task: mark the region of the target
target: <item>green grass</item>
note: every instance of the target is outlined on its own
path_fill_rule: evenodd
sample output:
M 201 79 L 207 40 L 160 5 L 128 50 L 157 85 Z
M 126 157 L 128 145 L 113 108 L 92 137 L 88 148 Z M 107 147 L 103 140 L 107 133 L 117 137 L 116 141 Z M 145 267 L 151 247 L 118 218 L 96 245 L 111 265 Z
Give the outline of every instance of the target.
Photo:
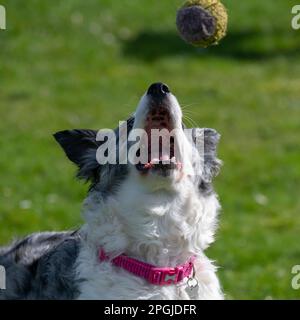
M 291 288 L 291 267 L 300 263 L 299 235 L 300 231 L 300 200 L 299 196 L 300 168 L 299 136 L 300 132 L 300 31 L 291 30 L 291 7 L 298 1 L 224 0 L 229 9 L 230 23 L 228 35 L 219 46 L 204 50 L 194 48 L 182 42 L 176 34 L 174 19 L 180 0 L 149 1 L 143 0 L 112 1 L 108 0 L 73 1 L 1 0 L 7 11 L 7 30 L 0 33 L 0 242 L 35 231 L 78 227 L 82 221 L 80 215 L 81 204 L 88 187 L 74 180 L 75 169 L 65 158 L 51 136 L 56 131 L 68 128 L 93 128 L 114 127 L 134 110 L 139 98 L 150 83 L 160 80 L 168 83 L 195 122 L 200 126 L 215 128 L 223 135 L 218 152 L 225 164 L 215 184 L 223 206 L 217 241 L 207 254 L 221 266 L 219 273 L 227 297 L 233 299 L 300 298 L 300 292 Z

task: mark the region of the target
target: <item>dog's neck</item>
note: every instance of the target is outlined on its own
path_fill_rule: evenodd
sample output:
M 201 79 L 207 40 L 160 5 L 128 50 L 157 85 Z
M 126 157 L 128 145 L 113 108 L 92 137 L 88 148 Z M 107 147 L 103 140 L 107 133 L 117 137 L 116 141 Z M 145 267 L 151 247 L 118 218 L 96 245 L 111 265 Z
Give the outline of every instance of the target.
M 99 193 L 91 193 L 85 202 L 84 213 L 87 223 L 84 227 L 88 245 L 94 247 L 95 252 L 101 247 L 113 256 L 125 253 L 130 256 L 158 266 L 175 266 L 184 262 L 192 255 L 201 256 L 204 250 L 213 240 L 215 221 L 219 203 L 214 195 L 204 199 L 191 185 L 184 181 L 178 190 L 158 190 L 150 192 L 141 185 L 137 185 L 135 180 L 130 177 L 119 186 L 118 192 L 105 199 L 99 198 Z

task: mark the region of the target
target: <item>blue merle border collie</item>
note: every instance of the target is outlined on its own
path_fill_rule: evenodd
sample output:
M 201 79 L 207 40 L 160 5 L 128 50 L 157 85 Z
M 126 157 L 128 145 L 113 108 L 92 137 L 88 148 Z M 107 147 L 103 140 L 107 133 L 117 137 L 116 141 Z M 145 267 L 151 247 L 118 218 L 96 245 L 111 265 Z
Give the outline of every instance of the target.
M 127 136 L 135 129 L 143 129 L 147 132 L 153 129 L 177 129 L 176 140 L 178 155 L 174 158 L 174 140 L 171 144 L 169 154 L 161 155 L 156 160 L 149 157 L 147 163 L 106 163 L 100 164 L 97 160 L 97 151 L 104 142 L 97 139 L 97 131 L 89 130 L 69 130 L 58 132 L 54 136 L 65 152 L 67 157 L 78 166 L 78 177 L 90 181 L 91 185 L 83 206 L 84 224 L 78 231 L 36 233 L 6 247 L 0 248 L 0 264 L 6 268 L 6 290 L 0 290 L 0 299 L 222 299 L 223 295 L 216 273 L 216 268 L 203 252 L 213 242 L 220 206 L 212 185 L 212 179 L 218 174 L 221 163 L 216 154 L 216 148 L 220 136 L 214 129 L 198 128 L 190 128 L 191 136 L 187 135 L 182 119 L 182 111 L 176 98 L 165 84 L 153 83 L 142 97 L 135 113 L 125 123 Z M 130 144 L 122 147 L 119 139 L 121 128 L 115 130 L 118 150 L 129 151 Z M 201 153 L 195 141 L 200 137 L 203 141 L 203 149 Z M 148 146 L 148 155 L 152 148 Z

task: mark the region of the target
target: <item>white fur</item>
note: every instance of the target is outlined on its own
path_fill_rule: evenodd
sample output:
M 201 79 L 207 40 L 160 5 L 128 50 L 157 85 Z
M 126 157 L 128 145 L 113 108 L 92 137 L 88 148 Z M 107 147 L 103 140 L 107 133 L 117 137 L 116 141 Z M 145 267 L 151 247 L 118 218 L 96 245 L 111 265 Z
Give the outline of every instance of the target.
M 96 191 L 89 194 L 84 205 L 84 216 L 87 222 L 82 229 L 84 241 L 77 262 L 77 278 L 86 280 L 81 282 L 79 299 L 222 299 L 223 297 L 218 280 L 215 273 L 216 269 L 210 261 L 204 254 L 204 250 L 213 242 L 213 238 L 216 227 L 219 203 L 215 194 L 201 196 L 194 186 L 189 165 L 191 149 L 190 145 L 183 133 L 179 140 L 186 149 L 181 154 L 184 165 L 182 172 L 175 170 L 171 177 L 164 177 L 151 174 L 143 176 L 138 173 L 134 166 L 130 166 L 130 171 L 128 176 L 120 185 L 117 192 L 104 199 Z M 97 255 L 100 247 L 112 258 L 123 253 L 139 260 L 159 266 L 167 266 L 174 267 L 187 261 L 190 256 L 195 255 L 197 259 L 195 266 L 197 279 L 199 283 L 198 289 L 195 296 L 190 296 L 187 290 L 186 280 L 177 285 L 163 286 L 156 286 L 151 284 L 144 279 L 137 277 L 122 269 L 111 265 L 109 261 L 100 262 Z M 144 95 L 136 113 L 135 128 L 143 127 L 143 122 L 147 112 L 147 99 Z M 181 111 L 176 99 L 172 95 L 171 102 L 173 109 L 174 127 L 179 128 L 181 124 Z

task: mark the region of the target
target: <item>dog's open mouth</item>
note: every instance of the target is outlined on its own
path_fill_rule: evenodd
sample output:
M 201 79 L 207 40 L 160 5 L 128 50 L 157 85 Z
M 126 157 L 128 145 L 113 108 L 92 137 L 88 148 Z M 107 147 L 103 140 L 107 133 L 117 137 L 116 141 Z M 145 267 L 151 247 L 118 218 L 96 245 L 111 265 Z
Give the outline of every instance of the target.
M 174 127 L 172 121 L 169 111 L 166 108 L 161 107 L 157 108 L 153 108 L 149 113 L 146 119 L 145 130 L 146 135 L 145 140 L 141 142 L 141 149 L 146 148 L 147 150 L 147 161 L 139 162 L 136 166 L 137 170 L 143 173 L 146 173 L 151 170 L 155 170 L 165 175 L 172 170 L 177 169 L 181 169 L 181 163 L 177 159 L 175 149 L 175 137 L 172 132 Z

